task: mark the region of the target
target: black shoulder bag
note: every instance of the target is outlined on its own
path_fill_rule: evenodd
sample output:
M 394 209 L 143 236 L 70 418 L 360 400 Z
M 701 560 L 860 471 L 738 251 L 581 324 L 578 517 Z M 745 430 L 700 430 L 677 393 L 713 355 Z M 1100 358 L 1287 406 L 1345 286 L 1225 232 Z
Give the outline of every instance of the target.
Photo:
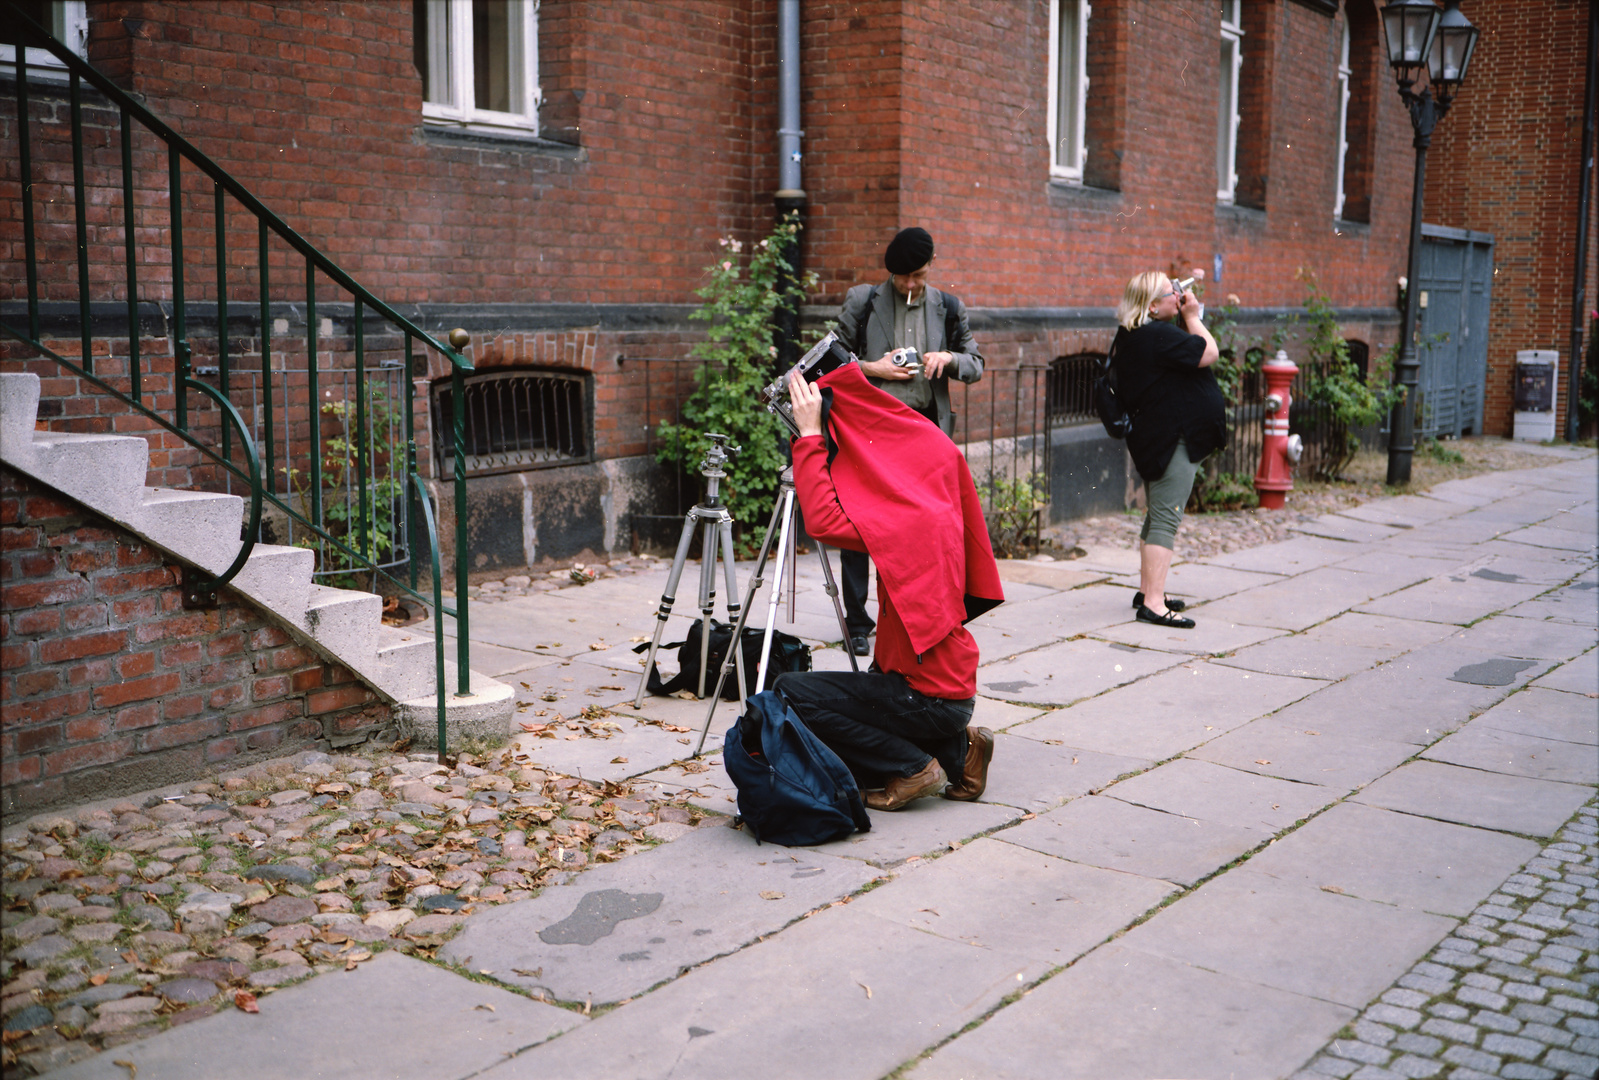
M 1114 365 L 1117 349 L 1125 330 L 1119 327 L 1106 358 L 1099 364 L 1099 372 L 1093 383 L 1093 398 L 1095 410 L 1109 436 L 1116 439 L 1125 439 L 1132 428 L 1132 419 L 1117 396 L 1114 375 Z

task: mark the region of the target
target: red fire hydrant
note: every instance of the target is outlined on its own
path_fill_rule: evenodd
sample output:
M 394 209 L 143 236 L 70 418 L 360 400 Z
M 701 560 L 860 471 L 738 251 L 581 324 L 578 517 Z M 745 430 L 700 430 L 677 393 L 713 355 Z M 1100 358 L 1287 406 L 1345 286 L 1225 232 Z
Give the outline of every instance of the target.
M 1274 359 L 1263 365 L 1261 369 L 1267 380 L 1268 392 L 1264 402 L 1265 424 L 1261 461 L 1254 482 L 1262 509 L 1280 509 L 1284 506 L 1285 494 L 1293 488 L 1291 469 L 1302 457 L 1302 441 L 1298 435 L 1289 435 L 1289 417 L 1292 400 L 1291 384 L 1299 369 L 1288 357 L 1285 350 L 1279 350 Z

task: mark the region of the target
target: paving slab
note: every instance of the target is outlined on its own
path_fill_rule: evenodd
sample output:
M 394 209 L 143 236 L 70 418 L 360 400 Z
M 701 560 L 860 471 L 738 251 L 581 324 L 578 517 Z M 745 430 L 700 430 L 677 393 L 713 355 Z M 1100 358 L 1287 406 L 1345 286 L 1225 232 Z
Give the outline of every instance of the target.
M 1373 501 L 1341 511 L 1342 515 L 1356 520 L 1407 527 L 1413 527 L 1433 522 L 1459 514 L 1458 507 L 1446 502 L 1429 498 L 1424 495 L 1403 495 Z
M 1361 520 L 1335 513 L 1323 515 L 1311 521 L 1293 526 L 1293 531 L 1305 535 L 1352 542 L 1369 542 L 1387 539 L 1402 531 L 1399 527 Z
M 992 802 L 958 802 L 935 797 L 917 800 L 896 813 L 869 811 L 873 826 L 871 832 L 859 833 L 818 847 L 814 850 L 861 861 L 880 868 L 892 868 L 908 860 L 947 850 L 952 843 L 962 843 L 1018 820 L 1025 813 L 1021 809 Z
M 1320 641 L 1305 633 L 1270 640 L 1241 649 L 1230 655 L 1215 659 L 1218 664 L 1280 675 L 1333 681 L 1373 668 L 1396 655 L 1391 650 Z
M 780 1075 L 789 1080 L 875 1080 L 982 1016 L 1008 994 L 1041 977 L 1046 965 L 1019 961 L 1015 955 L 940 938 L 852 908 L 852 903 L 801 921 L 765 941 L 706 966 L 573 1032 L 491 1069 L 483 1080 L 664 1080 L 669 1077 L 757 1077 Z
M 1352 791 L 1394 768 L 1417 753 L 1414 743 L 1365 736 L 1357 737 L 1321 731 L 1282 713 L 1254 721 L 1189 752 L 1187 756 L 1241 770 L 1327 787 L 1340 792 Z
M 988 635 L 1007 634 L 1012 642 L 1034 641 L 1040 644 L 1070 637 L 1118 621 L 1130 600 L 1118 589 L 1099 586 L 1092 586 L 1068 593 L 1060 593 L 1016 603 L 1007 603 L 968 624 L 975 636 L 980 632 Z
M 1422 911 L 1399 908 L 1279 880 L 1243 867 L 1218 877 L 1164 909 L 1119 940 L 1124 946 L 1279 989 L 1359 1009 L 1388 987 L 1419 957 L 1455 928 L 1455 920 Z
M 1402 571 L 1390 572 L 1366 572 L 1322 566 L 1297 575 L 1287 580 L 1258 588 L 1205 606 L 1208 617 L 1287 630 L 1305 630 L 1360 604 L 1410 586 L 1425 579 L 1425 575 Z
M 1001 579 L 1009 586 L 1013 584 L 1027 584 L 1045 587 L 1055 591 L 1067 591 L 1104 578 L 1103 572 L 1085 570 L 1077 567 L 1077 560 L 1036 561 L 1032 560 L 1001 559 L 997 561 Z M 1005 590 L 1008 600 L 1011 592 L 1008 586 Z
M 1544 591 L 1543 587 L 1533 583 L 1492 581 L 1477 577 L 1451 577 L 1432 579 L 1404 590 L 1359 605 L 1358 610 L 1376 615 L 1390 615 L 1409 619 L 1465 625 L 1525 602 Z
M 1599 624 L 1599 592 L 1592 583 L 1584 581 L 1550 592 L 1509 609 L 1507 615 L 1569 623 L 1591 630 Z
M 1552 837 L 1593 794 L 1592 787 L 1482 771 L 1422 759 L 1408 763 L 1351 797 L 1357 803 L 1460 824 L 1530 836 Z
M 1192 655 L 1212 656 L 1225 654 L 1258 642 L 1281 636 L 1282 630 L 1232 621 L 1212 612 L 1210 604 L 1197 603 L 1189 612 L 1197 624 L 1193 629 L 1180 630 L 1137 621 L 1129 609 L 1124 621 L 1090 631 L 1090 636 L 1103 640 L 1119 642 L 1138 647 Z
M 1109 797 L 1175 815 L 1268 832 L 1279 832 L 1331 804 L 1342 792 L 1320 785 L 1294 782 L 1233 769 L 1210 762 L 1182 758 L 1120 782 L 1104 792 Z
M 1182 657 L 1174 654 L 1091 640 L 1063 641 L 1016 657 L 981 666 L 976 674 L 979 694 L 1019 703 L 1063 705 L 1082 700 L 1182 663 Z
M 589 723 L 589 730 L 601 730 L 613 733 L 608 739 L 566 730 L 563 723 L 556 726 L 557 738 L 546 738 L 526 733 L 517 735 L 513 741 L 514 750 L 525 754 L 530 764 L 594 782 L 615 781 L 658 770 L 677 760 L 690 757 L 698 737 L 698 728 L 688 733 L 674 732 L 621 710 Z M 531 712 L 518 712 L 516 720 L 534 723 L 545 723 L 555 718 L 537 716 Z M 722 748 L 720 737 L 707 738 L 707 750 L 714 753 Z
M 1394 656 L 1443 640 L 1458 631 L 1449 625 L 1389 616 L 1372 615 L 1358 612 L 1347 612 L 1306 631 L 1304 636 L 1311 641 L 1334 645 L 1351 645 L 1379 650 Z
M 1274 711 L 1327 685 L 1318 681 L 1244 671 L 1205 660 L 1193 660 L 1097 698 L 1062 709 L 1011 729 L 1012 733 L 1042 741 L 1057 739 L 1067 746 L 1114 755 L 1159 761 L 1193 748 L 1251 720 Z
M 1451 635 L 1448 641 L 1462 647 L 1509 657 L 1545 659 L 1564 661 L 1569 660 L 1592 648 L 1595 642 L 1595 625 L 1580 626 L 1506 614 L 1487 618 L 1464 630 Z
M 1435 542 L 1413 543 L 1415 537 L 1402 534 L 1403 539 L 1387 542 L 1354 558 L 1331 564 L 1332 567 L 1367 572 L 1402 570 L 1413 575 L 1419 580 L 1455 572 L 1460 567 L 1477 559 L 1476 549 L 1470 545 L 1440 545 Z
M 1532 686 L 1582 695 L 1591 698 L 1599 695 L 1599 655 L 1592 650 L 1582 656 L 1551 670 L 1533 681 Z
M 1298 574 L 1315 568 L 1358 557 L 1372 550 L 1373 546 L 1317 537 L 1297 536 L 1288 540 L 1196 561 L 1237 570 L 1284 575 Z
M 1140 553 L 1136 543 L 1125 547 L 1103 545 L 1085 546 L 1085 556 L 1073 561 L 1076 567 L 1087 571 L 1102 572 L 1112 575 L 1117 575 L 1137 572 L 1140 562 Z
M 1077 864 L 988 836 L 902 874 L 899 878 L 851 901 L 853 908 L 939 937 L 1009 953 L 1056 967 L 1069 963 L 1151 909 L 1176 890 L 1164 881 Z
M 737 815 L 736 788 L 721 763 L 720 757 L 704 759 L 706 770 L 688 773 L 681 763 L 635 777 L 635 785 L 642 783 L 652 785 L 667 794 L 713 813 L 730 817 Z M 720 738 L 714 735 L 707 743 L 708 751 L 713 745 L 720 750 Z
M 1003 804 L 1036 813 L 1051 810 L 1067 801 L 1108 785 L 1119 777 L 1149 768 L 1154 760 L 1105 754 L 1065 746 L 1054 740 L 1044 742 L 1024 736 L 1000 732 L 995 735 L 995 751 L 982 801 Z
M 1188 562 L 1174 565 L 1168 573 L 1167 588 L 1169 593 L 1187 600 L 1203 601 L 1214 600 L 1279 580 L 1282 574 L 1247 571 L 1201 562 Z M 1133 591 L 1141 588 L 1139 576 L 1135 573 L 1113 579 L 1115 583 Z M 1130 610 L 1131 595 L 1121 603 Z
M 1596 545 L 1592 534 L 1541 524 L 1537 524 L 1503 534 L 1503 540 L 1532 546 L 1565 550 L 1591 555 L 1595 553 Z
M 1599 758 L 1591 746 L 1521 734 L 1484 725 L 1471 724 L 1423 752 L 1426 759 L 1503 773 L 1575 784 L 1599 785 Z
M 1442 482 L 1427 490 L 1428 497 L 1462 506 L 1479 506 L 1489 504 L 1514 493 L 1518 489 L 1514 480 L 1503 477 L 1487 474 Z
M 597 866 L 534 897 L 479 912 L 440 952 L 441 959 L 490 974 L 492 979 L 564 1001 L 610 1003 L 633 997 L 695 965 L 743 947 L 810 911 L 847 896 L 878 875 L 870 866 L 811 850 L 758 844 L 743 831 L 711 827 L 619 862 Z
M 1270 839 L 1272 832 L 1187 818 L 1137 806 L 1101 794 L 1077 799 L 1054 811 L 1004 831 L 1001 840 L 1075 862 L 1188 885 Z
M 996 731 L 1001 731 L 1013 725 L 1033 719 L 1051 710 L 1036 706 L 1014 704 L 1009 702 L 979 694 L 975 700 L 971 724 L 986 727 Z
M 332 972 L 260 997 L 258 1016 L 229 1009 L 137 1042 L 119 1046 L 49 1074 L 59 1080 L 127 1080 L 135 1074 L 166 1080 L 279 1080 L 288 1075 L 330 1080 L 366 1080 L 378 1076 L 400 1080 L 446 1080 L 476 1076 L 515 1053 L 589 1022 L 581 1015 L 491 986 L 475 983 L 433 965 L 393 952 L 384 952 L 349 972 Z
M 1144 953 L 1118 943 L 1102 947 L 922 1061 L 907 1073 L 907 1080 L 1145 1080 L 1155 1077 L 1180 1077 L 1207 1080 L 1287 1076 L 1356 1014 L 1352 1009 Z
M 1247 872 L 1313 891 L 1319 890 L 1406 909 L 1464 918 L 1491 892 L 1538 851 L 1537 843 L 1496 832 L 1348 802 L 1338 805 L 1250 859 Z
M 1479 716 L 1472 724 L 1547 739 L 1590 745 L 1599 744 L 1599 709 L 1591 698 L 1533 686 L 1511 696 Z

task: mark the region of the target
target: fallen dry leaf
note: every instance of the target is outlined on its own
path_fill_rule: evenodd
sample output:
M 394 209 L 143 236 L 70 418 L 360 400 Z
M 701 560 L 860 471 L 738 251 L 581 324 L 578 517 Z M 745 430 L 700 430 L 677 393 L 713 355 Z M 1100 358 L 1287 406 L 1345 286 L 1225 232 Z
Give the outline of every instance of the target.
M 619 756 L 611 760 L 611 764 L 624 764 L 628 763 L 628 758 Z
M 1322 891 L 1342 895 L 1346 892 L 1342 887 L 1334 885 L 1325 885 L 1320 887 Z
M 1318 736 L 1321 734 L 1319 731 L 1311 730 L 1307 730 L 1303 733 L 1310 736 Z
M 91 986 L 97 986 L 102 985 L 107 981 L 109 976 L 106 974 L 102 973 L 94 975 L 89 978 L 89 982 Z
M 1262 765 L 1270 765 L 1272 762 L 1268 759 L 1255 759 L 1254 763 Z
M 138 1072 L 137 1066 L 134 1062 L 127 1060 L 113 1060 L 114 1065 L 123 1067 L 129 1069 L 129 1080 L 135 1080 Z
M 259 1009 L 255 995 L 245 990 L 237 990 L 234 995 L 234 1003 L 240 1011 L 253 1014 L 259 1013 Z
M 759 893 L 761 899 L 772 900 L 784 899 L 785 895 L 784 892 L 773 890 L 766 890 Z
M 857 985 L 861 986 L 865 992 L 866 996 L 869 1001 L 872 997 L 872 989 L 867 985 L 858 981 L 857 980 Z
M 484 1003 L 485 1004 L 479 1004 L 475 1007 L 475 1011 L 477 1010 L 488 1011 L 492 1013 L 497 1011 L 493 1005 Z

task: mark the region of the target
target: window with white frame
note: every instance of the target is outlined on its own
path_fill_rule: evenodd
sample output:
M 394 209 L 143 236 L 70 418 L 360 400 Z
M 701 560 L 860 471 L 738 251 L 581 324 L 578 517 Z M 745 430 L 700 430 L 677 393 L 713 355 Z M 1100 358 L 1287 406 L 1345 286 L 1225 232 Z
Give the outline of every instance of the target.
M 85 0 L 14 0 L 24 14 L 79 56 L 86 57 L 88 26 Z M 55 81 L 65 79 L 65 65 L 53 54 L 42 48 L 28 46 L 25 56 L 29 77 Z M 0 72 L 12 76 L 15 70 L 16 48 L 20 35 L 10 33 L 11 25 L 8 19 L 5 24 L 7 31 L 0 43 Z
M 1237 145 L 1240 120 L 1239 101 L 1239 75 L 1243 62 L 1242 39 L 1241 0 L 1220 0 L 1220 51 L 1216 157 L 1217 163 L 1217 200 L 1226 203 L 1233 203 L 1237 184 Z
M 1335 219 L 1342 219 L 1345 202 L 1345 170 L 1348 147 L 1348 115 L 1351 96 L 1350 83 L 1352 72 L 1350 64 L 1350 31 L 1346 22 L 1341 31 L 1341 48 L 1337 79 L 1338 122 L 1337 157 L 1335 172 L 1336 184 L 1334 214 Z
M 1052 177 L 1079 182 L 1083 179 L 1086 156 L 1085 118 L 1088 82 L 1086 58 L 1087 28 L 1091 10 L 1087 0 L 1051 0 L 1050 76 L 1048 130 L 1051 148 L 1050 171 Z
M 424 120 L 430 124 L 486 131 L 514 131 L 522 135 L 538 132 L 537 0 L 417 0 L 415 58 L 423 80 Z

